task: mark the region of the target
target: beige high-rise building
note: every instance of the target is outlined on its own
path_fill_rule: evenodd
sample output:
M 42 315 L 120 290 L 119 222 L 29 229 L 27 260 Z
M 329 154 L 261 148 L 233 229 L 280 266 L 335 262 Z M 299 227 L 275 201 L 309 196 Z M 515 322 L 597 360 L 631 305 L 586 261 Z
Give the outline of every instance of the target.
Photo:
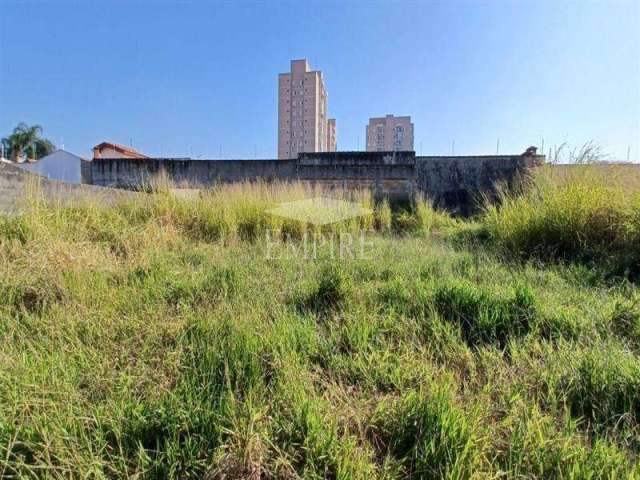
M 378 117 L 370 118 L 369 123 L 366 127 L 366 151 L 414 151 L 414 126 L 411 122 L 411 116 L 404 116 L 394 117 L 394 115 L 387 115 L 384 117 Z
M 310 71 L 307 59 L 291 60 L 291 72 L 279 74 L 278 97 L 278 159 L 296 158 L 299 152 L 319 152 L 336 150 L 336 126 L 335 119 L 328 119 L 327 108 L 327 95 L 321 71 Z

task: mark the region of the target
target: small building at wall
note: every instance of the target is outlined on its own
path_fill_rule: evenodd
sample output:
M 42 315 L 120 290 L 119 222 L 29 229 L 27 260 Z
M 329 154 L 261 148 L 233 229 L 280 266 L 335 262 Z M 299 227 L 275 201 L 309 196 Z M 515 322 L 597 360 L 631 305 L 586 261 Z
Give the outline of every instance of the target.
M 16 163 L 17 166 L 23 169 L 37 174 L 50 179 L 58 180 L 70 183 L 81 183 L 81 173 L 83 164 L 87 161 L 79 156 L 65 150 L 59 149 L 43 157 L 36 161 L 32 161 L 20 163 Z
M 131 147 L 127 147 L 116 143 L 107 142 L 103 142 L 93 147 L 93 159 L 102 158 L 122 158 L 145 159 L 150 157 L 136 150 Z

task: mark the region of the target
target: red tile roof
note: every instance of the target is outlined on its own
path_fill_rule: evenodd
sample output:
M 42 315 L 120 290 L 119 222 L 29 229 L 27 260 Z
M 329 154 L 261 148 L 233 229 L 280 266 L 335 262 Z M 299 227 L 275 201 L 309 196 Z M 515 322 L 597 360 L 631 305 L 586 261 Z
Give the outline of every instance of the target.
M 123 157 L 145 159 L 150 157 L 147 156 L 130 147 L 128 147 L 115 143 L 107 142 L 103 142 L 93 147 L 94 157 L 96 159 L 96 152 L 99 155 L 103 149 L 108 148 L 115 150 L 123 154 Z

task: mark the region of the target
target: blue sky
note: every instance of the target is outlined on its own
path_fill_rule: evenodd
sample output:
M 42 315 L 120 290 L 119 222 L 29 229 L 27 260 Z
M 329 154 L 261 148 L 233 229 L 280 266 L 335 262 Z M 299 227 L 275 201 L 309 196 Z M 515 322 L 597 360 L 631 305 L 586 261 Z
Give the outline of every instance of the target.
M 277 141 L 277 74 L 288 70 L 290 59 L 307 57 L 313 69 L 322 69 L 329 94 L 329 114 L 337 119 L 339 150 L 363 148 L 367 118 L 391 113 L 412 116 L 415 126 L 415 150 L 426 155 L 450 154 L 455 140 L 455 154 L 493 154 L 499 137 L 501 153 L 519 153 L 531 144 L 548 147 L 566 142 L 574 147 L 593 139 L 615 158 L 626 159 L 628 147 L 632 161 L 640 159 L 640 1 L 471 1 L 429 2 L 399 1 L 328 1 L 210 2 L 198 1 L 68 2 L 3 0 L 0 9 L 0 135 L 7 135 L 18 121 L 42 124 L 46 136 L 71 151 L 88 156 L 91 146 L 104 140 L 130 144 L 148 154 L 234 158 L 275 158 Z

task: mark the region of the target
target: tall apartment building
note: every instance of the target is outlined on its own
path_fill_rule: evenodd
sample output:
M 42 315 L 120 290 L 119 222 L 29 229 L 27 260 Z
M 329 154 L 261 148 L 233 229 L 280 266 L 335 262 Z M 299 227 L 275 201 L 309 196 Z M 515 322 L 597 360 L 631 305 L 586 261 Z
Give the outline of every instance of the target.
M 369 123 L 366 127 L 366 151 L 414 151 L 414 126 L 411 122 L 411 116 L 404 116 L 394 117 L 394 115 L 387 115 L 384 117 L 378 117 L 370 118 Z
M 327 106 L 327 95 L 321 71 L 310 71 L 307 59 L 291 60 L 291 72 L 279 74 L 278 95 L 278 159 L 296 158 L 299 152 L 319 152 L 336 150 L 336 124 L 335 119 L 328 119 Z

